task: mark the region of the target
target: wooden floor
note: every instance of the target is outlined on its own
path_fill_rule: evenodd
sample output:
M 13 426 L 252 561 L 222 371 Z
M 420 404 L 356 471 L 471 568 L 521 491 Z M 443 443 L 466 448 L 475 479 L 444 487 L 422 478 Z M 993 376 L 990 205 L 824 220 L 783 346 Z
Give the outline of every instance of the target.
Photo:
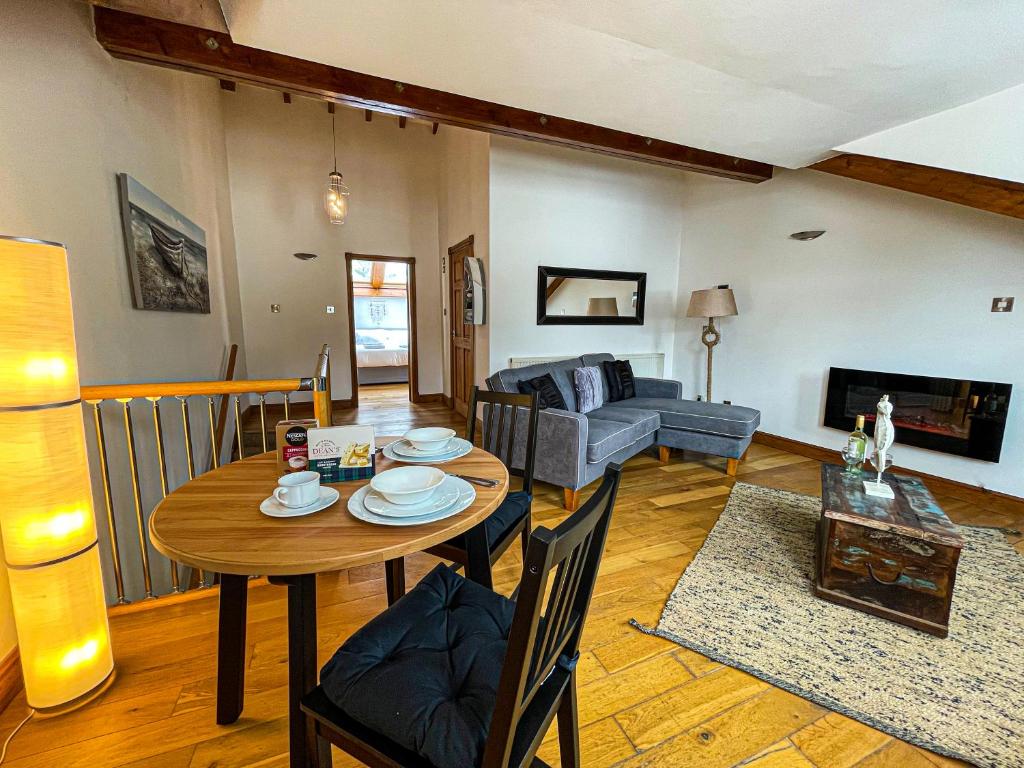
M 583 764 L 588 768 L 609 766 L 794 767 L 924 768 L 963 765 L 916 748 L 663 640 L 638 633 L 627 624 L 630 617 L 653 625 L 680 574 L 694 556 L 727 500 L 732 482 L 723 472 L 725 460 L 688 456 L 663 465 L 644 455 L 628 462 L 585 635 L 579 669 Z M 285 599 L 281 588 L 255 582 L 250 592 L 246 701 L 242 719 L 225 728 L 214 724 L 216 597 L 213 590 L 180 605 L 166 604 L 116 615 L 111 622 L 118 673 L 114 686 L 90 707 L 60 718 L 30 721 L 11 743 L 6 766 L 176 768 L 282 768 L 287 765 Z M 319 582 L 319 653 L 321 664 L 350 633 L 385 608 L 383 570 L 378 566 L 323 576 Z M 336 413 L 336 421 L 375 423 L 382 434 L 400 432 L 412 425 L 455 424 L 452 413 L 439 405 L 411 406 L 402 387 L 364 388 L 359 413 Z M 739 472 L 739 480 L 809 494 L 818 494 L 818 462 L 755 444 Z M 956 520 L 1004 526 L 1015 523 L 1007 513 L 987 512 L 955 498 L 939 499 Z M 535 523 L 551 526 L 563 518 L 561 489 L 539 484 L 534 509 Z M 520 568 L 517 546 L 497 566 L 496 583 L 507 594 L 516 583 Z M 0 717 L 0 738 L 27 712 L 21 696 Z M 410 579 L 419 578 L 435 561 L 423 555 L 409 562 Z M 542 759 L 557 765 L 557 740 L 553 729 L 541 751 Z M 336 752 L 335 766 L 359 765 Z

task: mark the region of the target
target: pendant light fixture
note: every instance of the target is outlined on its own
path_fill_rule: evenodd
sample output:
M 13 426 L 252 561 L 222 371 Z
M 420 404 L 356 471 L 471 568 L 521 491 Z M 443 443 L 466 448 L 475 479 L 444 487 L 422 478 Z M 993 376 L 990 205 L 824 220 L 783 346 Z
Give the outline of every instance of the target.
M 330 173 L 327 188 L 324 194 L 324 207 L 331 224 L 343 225 L 347 219 L 350 191 L 344 182 L 342 175 L 337 168 L 337 158 L 335 116 L 333 110 L 331 114 L 332 124 L 332 138 L 334 154 L 334 170 Z

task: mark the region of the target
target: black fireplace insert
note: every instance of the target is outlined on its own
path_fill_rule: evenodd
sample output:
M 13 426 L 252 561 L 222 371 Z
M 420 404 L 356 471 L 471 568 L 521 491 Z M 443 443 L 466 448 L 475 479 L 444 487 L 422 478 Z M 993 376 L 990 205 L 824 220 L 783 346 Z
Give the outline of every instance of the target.
M 865 416 L 865 432 L 872 436 L 877 403 L 883 394 L 888 394 L 892 403 L 896 442 L 951 454 L 992 462 L 999 462 L 1010 399 L 1011 385 L 1004 383 L 877 372 L 831 367 L 829 373 L 824 425 L 849 432 L 853 430 L 857 414 Z

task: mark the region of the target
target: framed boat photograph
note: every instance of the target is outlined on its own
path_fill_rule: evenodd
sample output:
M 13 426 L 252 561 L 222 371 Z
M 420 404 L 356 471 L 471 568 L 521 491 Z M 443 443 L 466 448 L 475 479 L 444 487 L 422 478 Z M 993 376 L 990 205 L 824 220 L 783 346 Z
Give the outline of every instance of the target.
M 176 210 L 128 174 L 120 172 L 117 176 L 126 252 L 131 280 L 133 305 L 136 309 L 204 313 L 210 313 L 208 264 L 204 230 Z

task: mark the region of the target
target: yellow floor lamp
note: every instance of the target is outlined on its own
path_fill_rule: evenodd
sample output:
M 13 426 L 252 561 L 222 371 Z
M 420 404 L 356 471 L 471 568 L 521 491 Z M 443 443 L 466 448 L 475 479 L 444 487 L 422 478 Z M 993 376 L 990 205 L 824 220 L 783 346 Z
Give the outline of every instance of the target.
M 0 525 L 28 706 L 41 712 L 62 711 L 86 700 L 112 677 L 113 665 L 85 442 L 66 250 L 59 244 L 0 236 L 0 453 Z

